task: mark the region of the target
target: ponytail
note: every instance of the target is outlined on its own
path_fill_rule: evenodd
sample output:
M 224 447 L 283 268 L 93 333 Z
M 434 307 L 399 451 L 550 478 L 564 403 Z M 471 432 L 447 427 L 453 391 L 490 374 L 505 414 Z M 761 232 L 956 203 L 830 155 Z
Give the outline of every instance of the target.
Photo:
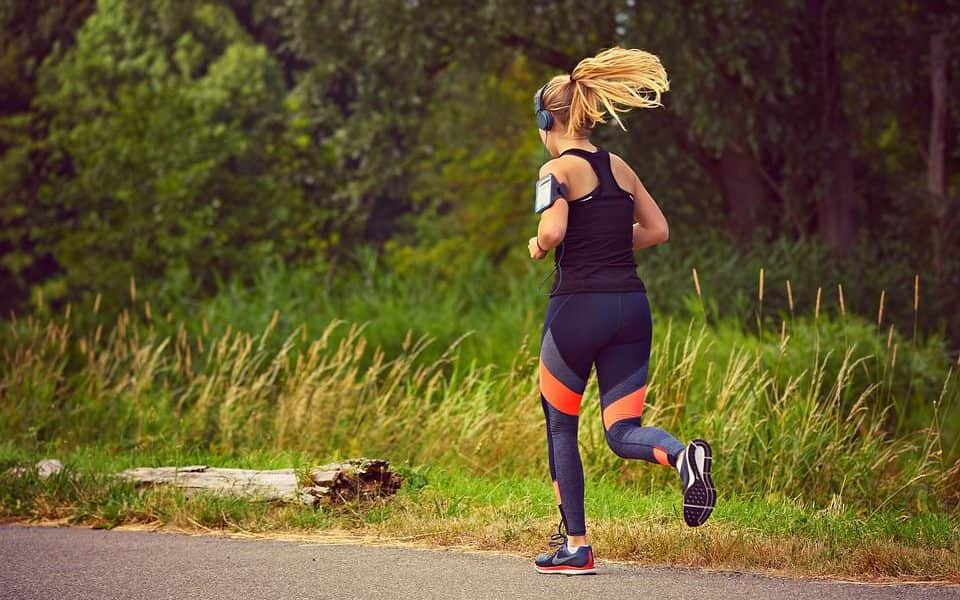
M 660 95 L 670 89 L 666 72 L 657 56 L 643 50 L 614 47 L 603 51 L 593 57 L 581 60 L 569 75 L 556 76 L 548 83 L 544 93 L 544 106 L 566 125 L 566 133 L 571 136 L 587 134 L 596 124 L 605 122 L 605 115 L 609 114 L 622 129 L 626 129 L 618 114 L 636 108 L 655 108 L 661 106 Z

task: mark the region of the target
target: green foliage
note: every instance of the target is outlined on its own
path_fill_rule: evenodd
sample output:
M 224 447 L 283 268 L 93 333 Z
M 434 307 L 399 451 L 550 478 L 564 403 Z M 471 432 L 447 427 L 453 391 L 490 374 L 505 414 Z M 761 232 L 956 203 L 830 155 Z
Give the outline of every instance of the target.
M 39 140 L 44 136 L 43 120 L 31 109 L 39 67 L 55 44 L 68 44 L 77 30 L 94 8 L 94 0 L 67 2 L 24 0 L 8 0 L 0 4 L 0 285 L 3 289 L 0 299 L 0 310 L 5 314 L 11 309 L 20 306 L 34 283 L 45 280 L 56 267 L 49 256 L 34 245 L 38 227 L 31 217 L 37 212 L 36 195 L 49 176 L 41 167 Z
M 946 31 L 949 57 L 960 55 L 951 1 L 920 11 L 915 5 L 883 1 L 862 10 L 826 3 L 699 2 L 663 7 L 623 0 L 514 3 L 492 0 L 464 6 L 441 2 L 276 2 L 237 0 L 39 3 L 16 0 L 1 8 L 0 81 L 13 112 L 0 113 L 0 277 L 5 287 L 1 309 L 57 306 L 102 292 L 106 308 L 121 306 L 133 276 L 157 304 L 211 295 L 222 278 L 250 282 L 248 266 L 269 260 L 297 263 L 344 259 L 366 241 L 386 244 L 385 262 L 404 276 L 428 271 L 448 280 L 485 257 L 500 269 L 523 272 L 505 259 L 528 238 L 534 223 L 528 208 L 534 169 L 543 157 L 530 116 L 532 94 L 547 76 L 572 68 L 580 58 L 612 44 L 642 47 L 661 55 L 672 83 L 663 109 L 631 114 L 626 135 L 609 126 L 598 129 L 595 140 L 629 160 L 663 208 L 684 251 L 700 255 L 713 238 L 735 234 L 740 251 L 728 259 L 731 265 L 772 254 L 783 262 L 766 261 L 767 273 L 820 273 L 810 291 L 834 274 L 850 285 L 850 274 L 868 269 L 869 294 L 852 295 L 851 309 L 871 317 L 866 297 L 908 288 L 920 272 L 926 301 L 917 319 L 919 330 L 960 336 L 951 314 L 960 261 L 949 260 L 960 145 L 947 141 L 947 199 L 935 202 L 925 193 L 923 153 L 928 131 L 929 75 L 922 60 L 928 35 Z M 823 158 L 838 147 L 850 147 L 862 237 L 845 241 L 846 254 L 813 253 L 817 267 L 795 268 L 803 257 L 788 255 L 780 239 L 805 240 L 819 230 L 819 201 L 831 177 Z M 958 61 L 950 60 L 948 98 L 956 97 Z M 822 124 L 838 114 L 849 131 L 824 130 Z M 927 242 L 932 230 L 944 232 L 935 252 Z M 831 31 L 805 25 L 826 17 Z M 737 282 L 754 275 L 741 268 Z
M 439 87 L 418 144 L 422 149 L 420 159 L 414 167 L 415 176 L 412 197 L 419 210 L 410 236 L 397 236 L 387 245 L 388 261 L 402 274 L 422 270 L 432 270 L 443 278 L 455 278 L 481 255 L 489 256 L 494 263 L 500 264 L 514 246 L 536 227 L 532 212 L 532 179 L 547 154 L 530 123 L 531 90 L 537 85 L 525 61 L 517 60 L 497 75 L 474 73 L 461 69 L 451 69 L 437 82 Z M 472 110 L 464 111 L 460 107 L 475 104 L 478 96 L 486 99 Z
M 67 3 L 45 0 L 8 0 L 0 5 L 0 116 L 25 112 L 35 92 L 34 87 L 37 71 L 43 59 L 55 42 L 66 42 L 94 9 L 95 0 L 78 0 Z M 6 145 L 0 140 L 0 150 Z
M 473 25 L 463 19 L 458 6 L 433 1 L 412 3 L 395 0 L 371 3 L 309 0 L 289 3 L 276 9 L 289 40 L 289 47 L 310 66 L 296 86 L 311 101 L 302 114 L 311 121 L 334 162 L 324 175 L 335 183 L 332 194 L 342 214 L 338 225 L 348 239 L 362 237 L 382 241 L 392 235 L 394 219 L 410 209 L 411 180 L 410 171 L 421 151 L 415 145 L 431 100 L 438 74 L 443 72 Z
M 327 214 L 323 207 L 312 206 L 303 190 L 292 182 L 292 169 L 307 148 L 295 144 L 302 134 L 292 115 L 299 100 L 287 96 L 276 62 L 237 25 L 229 10 L 211 2 L 194 4 L 177 28 L 160 4 L 143 7 L 125 0 L 103 0 L 78 33 L 75 47 L 50 56 L 41 72 L 36 105 L 50 117 L 48 139 L 43 143 L 51 165 L 67 165 L 41 188 L 38 214 L 32 215 L 36 244 L 53 256 L 63 271 L 41 288 L 48 299 L 79 292 L 103 293 L 107 304 L 114 307 L 135 277 L 159 299 L 212 290 L 216 279 L 269 256 L 288 258 L 321 251 L 326 241 L 308 239 Z

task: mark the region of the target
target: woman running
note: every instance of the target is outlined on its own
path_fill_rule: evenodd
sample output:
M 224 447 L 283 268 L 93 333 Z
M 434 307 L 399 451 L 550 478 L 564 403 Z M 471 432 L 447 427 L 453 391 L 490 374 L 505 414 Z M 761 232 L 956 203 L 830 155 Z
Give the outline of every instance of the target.
M 542 409 L 545 417 L 549 468 L 560 513 L 558 532 L 550 541 L 556 551 L 536 557 L 536 569 L 542 573 L 582 574 L 595 572 L 593 553 L 586 536 L 583 471 L 577 443 L 578 419 L 582 395 L 592 367 L 596 366 L 606 441 L 614 452 L 623 458 L 638 459 L 677 469 L 682 483 L 684 519 L 689 526 L 703 525 L 713 510 L 717 496 L 710 478 L 711 447 L 701 439 L 685 445 L 662 429 L 642 425 L 653 323 L 644 285 L 637 275 L 633 251 L 667 241 L 668 227 L 665 217 L 634 171 L 623 159 L 594 145 L 589 138 L 594 126 L 608 114 L 623 128 L 618 113 L 634 108 L 660 107 L 660 95 L 669 89 L 667 75 L 657 56 L 641 50 L 614 47 L 581 61 L 571 73 L 555 76 L 537 92 L 535 103 L 540 137 L 552 158 L 540 168 L 540 178 L 552 174 L 567 192 L 542 213 L 537 235 L 529 240 L 530 257 L 540 261 L 554 248 L 556 276 L 542 331 L 539 372 Z

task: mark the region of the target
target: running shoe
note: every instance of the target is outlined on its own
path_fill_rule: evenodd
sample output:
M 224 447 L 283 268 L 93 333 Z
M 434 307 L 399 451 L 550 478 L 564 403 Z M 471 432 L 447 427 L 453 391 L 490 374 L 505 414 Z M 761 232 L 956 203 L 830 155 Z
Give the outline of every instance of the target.
M 710 445 L 702 439 L 695 439 L 689 443 L 680 458 L 681 462 L 679 468 L 683 485 L 683 508 L 684 520 L 688 526 L 696 527 L 705 523 L 713 511 L 716 501 L 716 493 L 710 474 L 712 459 L 712 451 Z
M 581 546 L 572 552 L 568 549 L 567 536 L 564 532 L 564 522 L 561 518 L 557 533 L 551 536 L 550 546 L 557 548 L 552 554 L 541 554 L 536 558 L 535 567 L 538 572 L 544 574 L 558 574 L 573 575 L 592 574 L 596 573 L 592 548 L 588 545 Z

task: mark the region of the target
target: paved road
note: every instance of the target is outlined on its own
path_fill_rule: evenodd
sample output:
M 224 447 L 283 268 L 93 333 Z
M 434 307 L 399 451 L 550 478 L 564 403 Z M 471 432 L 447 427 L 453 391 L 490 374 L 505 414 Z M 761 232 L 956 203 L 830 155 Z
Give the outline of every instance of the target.
M 917 585 L 884 586 L 781 579 L 743 574 L 718 574 L 689 569 L 653 569 L 598 563 L 599 575 L 574 577 L 537 575 L 529 560 L 502 555 L 326 543 L 321 544 L 128 531 L 113 531 L 9 525 L 0 527 L 0 599 L 118 599 L 129 600 L 178 598 L 228 600 L 431 598 L 536 598 L 620 600 L 630 598 L 706 600 L 716 598 L 761 599 L 960 599 L 960 587 Z

